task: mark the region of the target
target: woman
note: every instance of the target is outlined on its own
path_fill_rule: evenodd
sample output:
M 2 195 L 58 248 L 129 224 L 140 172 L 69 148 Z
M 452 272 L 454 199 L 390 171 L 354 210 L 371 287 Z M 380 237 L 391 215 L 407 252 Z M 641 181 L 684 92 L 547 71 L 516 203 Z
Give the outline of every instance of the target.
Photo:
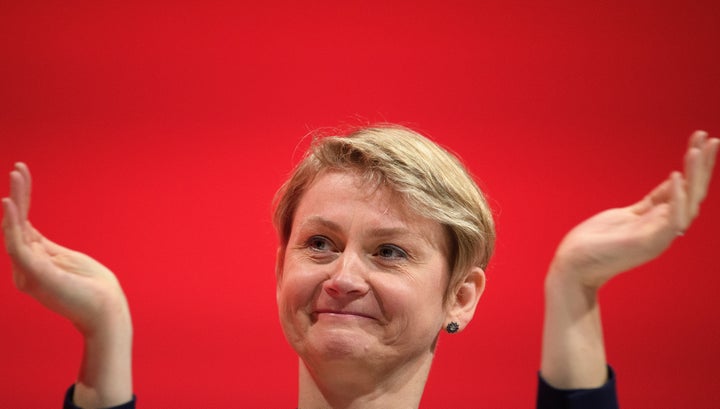
M 420 135 L 393 125 L 358 130 L 346 137 L 319 138 L 279 192 L 274 221 L 280 237 L 277 261 L 277 299 L 283 331 L 300 358 L 298 408 L 418 408 L 440 332 L 459 333 L 469 324 L 485 285 L 484 271 L 493 249 L 494 229 L 491 214 L 480 190 L 453 156 Z M 571 230 L 559 247 L 546 278 L 546 310 L 538 406 L 617 407 L 612 376 L 606 365 L 596 293 L 612 277 L 658 256 L 691 223 L 706 192 L 719 142 L 698 131 L 691 136 L 683 176 L 676 171 L 636 205 L 602 212 Z M 114 275 L 93 259 L 55 244 L 41 236 L 27 221 L 31 186 L 28 168 L 20 163 L 11 174 L 11 195 L 3 201 L 5 242 L 13 263 L 13 277 L 18 288 L 72 321 L 85 338 L 85 349 L 77 382 L 68 392 L 66 407 L 133 407 L 131 364 L 132 325 L 126 299 Z

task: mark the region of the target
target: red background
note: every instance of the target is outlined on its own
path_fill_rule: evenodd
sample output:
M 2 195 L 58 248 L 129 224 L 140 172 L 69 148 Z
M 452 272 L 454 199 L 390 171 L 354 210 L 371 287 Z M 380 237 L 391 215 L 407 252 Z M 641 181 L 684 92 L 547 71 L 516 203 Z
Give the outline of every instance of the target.
M 96 257 L 116 272 L 129 298 L 135 326 L 134 373 L 140 408 L 240 407 L 292 408 L 296 401 L 296 359 L 277 325 L 273 270 L 276 241 L 269 218 L 271 198 L 307 143 L 301 137 L 317 127 L 387 121 L 410 125 L 459 153 L 486 189 L 497 215 L 500 242 L 488 273 L 488 286 L 473 324 L 459 336 L 443 336 L 422 404 L 423 408 L 532 407 L 539 361 L 543 276 L 556 244 L 570 227 L 599 210 L 633 203 L 680 164 L 687 136 L 696 127 L 720 134 L 720 2 L 696 1 L 525 2 L 521 1 L 455 2 L 279 2 L 243 4 L 216 2 L 1 2 L 0 7 L 0 165 L 9 170 L 15 160 L 27 161 L 36 179 L 32 220 L 48 237 Z M 609 359 L 618 371 L 620 400 L 627 407 L 718 407 L 720 354 L 718 230 L 720 226 L 720 178 L 716 177 L 699 221 L 657 261 L 616 279 L 602 293 Z M 81 341 L 71 326 L 13 289 L 6 257 L 0 265 L 0 406 L 19 408 L 57 407 L 79 364 Z

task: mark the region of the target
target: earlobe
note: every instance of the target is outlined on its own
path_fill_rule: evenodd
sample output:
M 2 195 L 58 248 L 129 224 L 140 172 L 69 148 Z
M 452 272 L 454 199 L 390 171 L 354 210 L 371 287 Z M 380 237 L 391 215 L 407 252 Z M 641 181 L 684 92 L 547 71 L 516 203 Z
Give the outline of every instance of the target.
M 458 286 L 453 295 L 453 301 L 448 311 L 445 322 L 446 328 L 453 323 L 452 328 L 456 332 L 465 328 L 473 318 L 476 308 L 485 286 L 485 272 L 479 267 L 473 267 Z
M 459 325 L 457 322 L 453 321 L 450 322 L 450 323 L 446 325 L 445 329 L 449 334 L 453 334 L 458 332 L 459 330 Z

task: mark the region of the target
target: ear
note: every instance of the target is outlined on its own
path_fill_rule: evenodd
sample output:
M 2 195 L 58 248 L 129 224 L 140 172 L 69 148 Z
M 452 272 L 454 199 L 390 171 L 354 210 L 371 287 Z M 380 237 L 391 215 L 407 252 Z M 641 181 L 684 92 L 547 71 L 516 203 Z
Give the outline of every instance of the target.
M 455 322 L 459 325 L 459 331 L 465 329 L 473 317 L 479 300 L 483 292 L 486 280 L 484 271 L 479 267 L 473 267 L 466 275 L 463 281 L 459 283 L 454 291 L 450 296 L 448 309 L 444 325 Z

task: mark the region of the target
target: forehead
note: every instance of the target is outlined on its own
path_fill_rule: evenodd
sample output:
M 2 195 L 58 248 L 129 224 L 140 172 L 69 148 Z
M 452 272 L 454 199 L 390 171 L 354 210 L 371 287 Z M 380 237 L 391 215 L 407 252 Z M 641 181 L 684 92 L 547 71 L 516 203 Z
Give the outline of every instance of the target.
M 417 218 L 418 216 L 405 205 L 405 200 L 401 195 L 385 184 L 364 178 L 358 174 L 350 171 L 322 171 L 308 187 L 298 203 L 295 221 L 301 217 L 321 213 L 340 216 L 361 212 L 372 214 L 381 219 L 388 221 L 395 219 L 401 220 Z

